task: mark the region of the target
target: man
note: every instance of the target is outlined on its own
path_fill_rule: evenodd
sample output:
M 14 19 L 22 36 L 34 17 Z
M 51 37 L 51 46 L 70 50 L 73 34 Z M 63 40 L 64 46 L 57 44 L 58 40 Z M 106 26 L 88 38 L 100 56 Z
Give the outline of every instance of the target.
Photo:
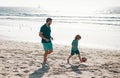
M 42 41 L 41 41 L 43 45 L 44 50 L 45 50 L 43 63 L 46 63 L 48 54 L 51 54 L 53 51 L 53 46 L 51 40 L 53 40 L 53 38 L 51 36 L 51 31 L 50 26 L 52 23 L 52 19 L 51 18 L 47 18 L 46 21 L 46 22 L 40 29 L 39 35 L 42 39 Z

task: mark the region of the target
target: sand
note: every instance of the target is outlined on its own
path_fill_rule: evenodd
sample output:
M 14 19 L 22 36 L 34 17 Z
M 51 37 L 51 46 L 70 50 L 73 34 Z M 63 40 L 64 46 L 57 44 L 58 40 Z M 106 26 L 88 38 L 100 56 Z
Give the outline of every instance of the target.
M 70 65 L 69 63 L 68 65 L 66 60 L 70 53 L 70 46 L 60 45 L 54 45 L 54 52 L 50 55 L 48 56 L 48 60 L 47 64 L 44 65 L 42 64 L 44 51 L 41 44 L 39 43 L 21 42 L 4 40 L 0 40 L 0 78 L 120 78 L 120 50 L 114 50 L 96 49 L 84 48 L 80 48 L 81 54 L 82 57 L 86 57 L 87 58 L 87 62 L 83 63 L 79 63 L 79 61 L 76 55 L 71 58 Z

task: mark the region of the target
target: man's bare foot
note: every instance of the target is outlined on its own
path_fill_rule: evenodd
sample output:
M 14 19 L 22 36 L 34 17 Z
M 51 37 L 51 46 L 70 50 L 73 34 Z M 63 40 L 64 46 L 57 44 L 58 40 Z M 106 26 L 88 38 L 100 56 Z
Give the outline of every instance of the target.
M 44 62 L 41 64 L 44 65 L 48 63 Z

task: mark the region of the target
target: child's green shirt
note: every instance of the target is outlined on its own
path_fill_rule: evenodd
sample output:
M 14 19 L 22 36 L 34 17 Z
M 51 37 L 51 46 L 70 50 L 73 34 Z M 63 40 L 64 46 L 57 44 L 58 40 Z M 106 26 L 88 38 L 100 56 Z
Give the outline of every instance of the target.
M 72 43 L 72 50 L 74 51 L 78 50 L 78 40 L 73 40 Z

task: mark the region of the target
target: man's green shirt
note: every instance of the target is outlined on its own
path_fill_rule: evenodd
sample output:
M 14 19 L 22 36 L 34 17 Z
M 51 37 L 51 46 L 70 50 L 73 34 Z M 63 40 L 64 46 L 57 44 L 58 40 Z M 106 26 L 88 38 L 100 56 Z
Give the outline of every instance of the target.
M 50 26 L 46 26 L 46 24 L 45 24 L 40 28 L 40 32 L 42 32 L 44 37 L 50 40 L 48 41 L 48 42 L 45 40 L 43 38 L 41 42 L 43 43 L 47 43 L 51 42 L 51 41 L 50 37 L 51 39 L 51 30 Z

